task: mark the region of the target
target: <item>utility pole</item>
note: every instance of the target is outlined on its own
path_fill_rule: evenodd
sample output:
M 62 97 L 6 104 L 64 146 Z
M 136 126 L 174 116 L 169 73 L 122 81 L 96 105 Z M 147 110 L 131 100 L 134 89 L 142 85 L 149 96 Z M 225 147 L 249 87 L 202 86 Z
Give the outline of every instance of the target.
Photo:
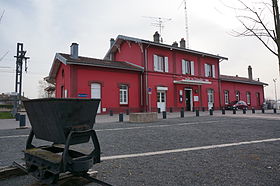
M 23 62 L 25 62 L 25 70 L 27 73 L 27 59 L 29 59 L 29 57 L 25 57 L 26 51 L 23 50 L 23 43 L 17 43 L 17 55 L 13 57 L 17 58 L 16 59 L 16 77 L 15 88 L 15 92 L 17 97 L 15 101 L 13 112 L 14 116 L 18 110 L 21 103 L 22 84 L 22 70 Z

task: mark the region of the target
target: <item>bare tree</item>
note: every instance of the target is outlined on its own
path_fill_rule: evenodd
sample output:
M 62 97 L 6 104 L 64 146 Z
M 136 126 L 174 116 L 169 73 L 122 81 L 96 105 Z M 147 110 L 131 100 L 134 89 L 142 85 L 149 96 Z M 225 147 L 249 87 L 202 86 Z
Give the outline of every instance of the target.
M 45 80 L 39 80 L 39 98 L 43 98 L 54 97 L 55 95 L 54 96 L 55 91 L 55 87 L 54 85 L 49 83 L 44 79 Z
M 234 35 L 238 37 L 256 37 L 272 54 L 276 55 L 278 59 L 279 69 L 280 74 L 280 26 L 279 13 L 278 0 L 270 0 L 270 2 L 266 1 L 249 3 L 248 1 L 242 0 L 237 0 L 240 6 L 241 7 L 233 7 L 237 15 L 236 17 L 243 26 L 244 30 L 242 31 L 234 31 Z
M 1 22 L 1 21 L 4 15 L 5 11 L 4 9 L 0 17 L 0 24 Z

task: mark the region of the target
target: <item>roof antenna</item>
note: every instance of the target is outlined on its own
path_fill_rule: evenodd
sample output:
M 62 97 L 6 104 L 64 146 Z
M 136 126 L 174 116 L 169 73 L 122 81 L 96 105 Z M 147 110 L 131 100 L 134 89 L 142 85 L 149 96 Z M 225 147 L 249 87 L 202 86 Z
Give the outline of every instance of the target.
M 161 44 L 163 42 L 162 33 L 164 26 L 165 23 L 172 20 L 171 18 L 155 17 L 148 16 L 144 16 L 142 17 L 148 18 L 153 20 L 153 23 L 152 21 L 151 25 L 156 27 L 159 28 L 160 40 Z

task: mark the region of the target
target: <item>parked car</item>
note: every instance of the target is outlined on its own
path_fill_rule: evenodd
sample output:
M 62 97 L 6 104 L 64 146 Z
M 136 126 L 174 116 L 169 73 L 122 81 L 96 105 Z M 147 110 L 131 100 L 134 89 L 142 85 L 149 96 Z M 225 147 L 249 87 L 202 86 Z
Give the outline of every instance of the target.
M 226 109 L 232 110 L 233 109 L 243 109 L 241 110 L 246 109 L 247 111 L 248 107 L 248 106 L 246 102 L 244 101 L 234 101 L 232 102 L 226 106 Z

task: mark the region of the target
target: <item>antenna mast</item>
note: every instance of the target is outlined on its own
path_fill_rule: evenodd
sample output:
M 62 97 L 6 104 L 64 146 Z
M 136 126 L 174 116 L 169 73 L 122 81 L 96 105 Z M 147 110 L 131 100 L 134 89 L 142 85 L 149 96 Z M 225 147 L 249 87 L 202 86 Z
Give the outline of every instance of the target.
M 188 49 L 189 47 L 189 39 L 188 24 L 188 20 L 187 9 L 187 5 L 186 0 L 182 0 L 184 1 L 184 6 L 185 20 L 185 24 L 186 38 L 186 43 Z
M 143 16 L 146 18 L 152 19 L 153 21 L 151 24 L 151 25 L 159 28 L 159 34 L 162 36 L 162 33 L 164 26 L 165 23 L 172 20 L 171 18 L 155 17 L 147 16 Z M 162 37 L 161 38 L 161 42 L 163 42 L 162 39 Z

